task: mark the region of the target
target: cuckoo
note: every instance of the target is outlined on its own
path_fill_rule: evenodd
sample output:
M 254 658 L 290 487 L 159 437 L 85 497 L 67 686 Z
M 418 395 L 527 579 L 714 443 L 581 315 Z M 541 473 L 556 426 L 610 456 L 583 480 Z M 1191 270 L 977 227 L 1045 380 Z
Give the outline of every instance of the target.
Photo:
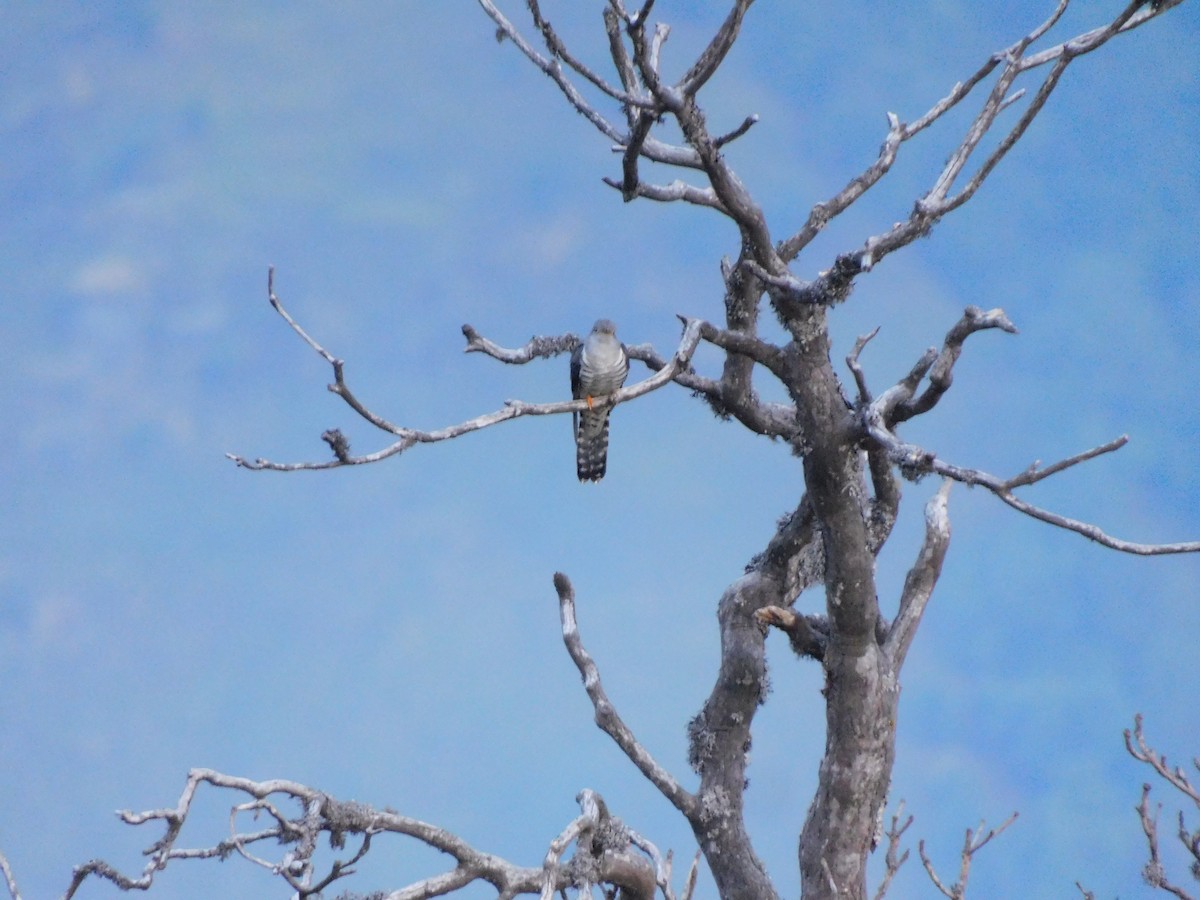
M 577 454 L 577 474 L 580 481 L 599 481 L 606 473 L 610 407 L 593 408 L 593 399 L 614 393 L 623 385 L 628 373 L 628 360 L 624 345 L 616 339 L 616 325 L 606 318 L 596 322 L 586 339 L 572 354 L 570 367 L 572 394 L 575 399 L 586 399 L 589 407 L 573 415 Z

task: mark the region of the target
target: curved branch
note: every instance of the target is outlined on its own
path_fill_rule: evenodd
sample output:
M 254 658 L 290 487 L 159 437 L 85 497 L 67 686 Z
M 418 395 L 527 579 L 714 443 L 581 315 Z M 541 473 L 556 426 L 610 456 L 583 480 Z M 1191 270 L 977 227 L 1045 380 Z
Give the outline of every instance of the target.
M 797 428 L 794 408 L 784 404 L 762 402 L 751 392 L 740 392 L 727 376 L 716 380 L 699 375 L 688 365 L 678 367 L 671 380 L 705 399 L 717 414 L 723 418 L 733 416 L 754 432 L 765 436 L 790 438 L 794 436 Z M 463 330 L 468 340 L 467 352 L 480 352 L 508 364 L 522 364 L 573 350 L 580 340 L 574 335 L 555 337 L 534 337 L 524 346 L 512 349 L 502 347 L 481 336 L 470 325 L 464 325 Z M 769 354 L 770 344 L 759 342 L 746 332 L 723 331 L 703 322 L 701 337 L 705 339 L 705 331 L 715 336 L 714 345 L 719 341 L 746 351 L 746 360 L 754 361 L 751 356 Z M 661 372 L 671 361 L 662 357 L 651 344 L 626 345 L 628 358 L 643 362 L 652 372 Z M 680 316 L 685 325 L 692 320 Z
M 1036 463 L 1017 476 L 1006 480 L 982 471 L 953 465 L 937 458 L 934 453 L 903 441 L 886 428 L 879 418 L 868 413 L 865 417 L 865 430 L 870 439 L 886 450 L 892 461 L 910 477 L 917 478 L 925 474 L 934 473 L 968 485 L 981 485 L 1008 505 L 1031 517 L 1063 529 L 1075 532 L 1108 548 L 1137 555 L 1159 555 L 1200 552 L 1200 541 L 1153 544 L 1136 543 L 1111 536 L 1095 525 L 1056 514 L 1021 500 L 1012 492 L 1013 488 L 1030 484 L 1077 464 L 1118 449 L 1128 442 L 1126 435 L 1061 461 L 1046 469 L 1039 469 Z
M 967 306 L 962 317 L 948 332 L 940 352 L 932 348 L 926 351 L 906 376 L 877 399 L 872 401 L 858 359 L 859 353 L 877 331 L 860 338 L 846 362 L 856 378 L 860 405 L 873 405 L 875 414 L 890 428 L 897 424 L 929 411 L 936 405 L 952 384 L 954 366 L 961 355 L 964 342 L 970 335 L 983 330 L 998 329 L 1015 335 L 1018 331 L 1001 308 L 984 311 L 974 306 Z M 915 394 L 921 382 L 928 374 L 929 384 L 919 397 Z
M 925 539 L 916 561 L 907 575 L 902 592 L 897 616 L 891 625 L 884 643 L 884 650 L 892 661 L 893 671 L 899 672 L 940 574 L 950 539 L 950 525 L 947 510 L 948 497 L 952 482 L 947 478 L 925 508 Z
M 342 361 L 333 357 L 303 331 L 285 311 L 271 292 L 272 304 L 310 345 L 334 366 L 337 383 L 329 388 L 380 428 L 398 436 L 399 440 L 376 452 L 360 456 L 350 455 L 344 437 L 333 431 L 326 432 L 325 438 L 334 450 L 335 459 L 319 463 L 278 463 L 262 458 L 251 460 L 229 452 L 225 455 L 238 466 L 252 470 L 288 471 L 317 470 L 372 463 L 401 453 L 416 444 L 433 443 L 451 439 L 516 418 L 533 415 L 554 415 L 582 411 L 590 407 L 587 399 L 536 404 L 517 400 L 507 401 L 502 409 L 433 431 L 424 431 L 392 425 L 360 405 L 342 381 Z M 680 344 L 672 358 L 648 378 L 605 397 L 592 399 L 590 408 L 612 407 L 633 400 L 665 385 L 687 368 L 701 338 L 702 320 L 684 319 L 684 329 Z M 563 352 L 571 341 L 579 342 L 574 335 L 548 339 L 535 338 L 521 350 L 508 351 L 480 338 L 469 326 L 463 326 L 469 342 L 467 350 L 478 350 L 512 363 L 526 362 L 530 359 Z M 531 349 L 535 345 L 542 346 L 542 352 L 536 353 Z M 477 340 L 473 346 L 472 334 Z
M 585 689 L 594 707 L 596 724 L 607 733 L 649 781 L 684 815 L 690 817 L 696 809 L 696 798 L 679 784 L 674 777 L 655 761 L 649 753 L 639 742 L 617 712 L 604 691 L 597 666 L 583 645 L 576 620 L 574 591 L 568 577 L 561 572 L 554 575 L 553 582 L 558 596 L 564 644 L 583 679 Z
M 967 306 L 964 315 L 950 330 L 945 337 L 942 349 L 934 361 L 929 376 L 929 385 L 920 397 L 907 400 L 891 414 L 890 421 L 901 422 L 928 411 L 933 408 L 949 388 L 953 380 L 953 368 L 961 354 L 964 342 L 970 335 L 982 330 L 997 329 L 1010 334 L 1017 334 L 1018 330 L 1000 308 L 984 311 L 974 306 Z
M 102 860 L 93 860 L 76 868 L 63 900 L 71 899 L 84 881 L 93 876 L 110 881 L 123 890 L 147 890 L 170 862 L 181 859 L 227 858 L 233 851 L 285 880 L 300 898 L 318 896 L 334 881 L 355 873 L 353 868 L 370 850 L 372 836 L 387 833 L 410 837 L 452 857 L 458 865 L 446 872 L 413 883 L 388 894 L 392 900 L 417 900 L 450 894 L 476 881 L 486 881 L 505 899 L 521 894 L 548 895 L 585 882 L 618 886 L 630 900 L 651 900 L 660 881 L 666 898 L 671 898 L 669 866 L 664 869 L 657 847 L 609 814 L 603 799 L 588 789 L 577 797 L 584 812 L 553 842 L 542 866 L 522 867 L 477 849 L 443 828 L 387 810 L 380 811 L 358 803 L 339 801 L 307 785 L 280 779 L 259 782 L 206 769 L 192 769 L 176 807 L 118 814 L 126 824 L 164 823 L 166 831 L 145 853 L 149 858 L 140 876 L 129 878 Z M 201 784 L 250 796 L 252 800 L 231 806 L 231 836 L 210 847 L 193 849 L 175 847 Z M 333 849 L 343 848 L 349 835 L 362 836 L 358 850 L 347 858 L 332 861 L 327 871 L 317 875 L 313 859 L 323 834 Z M 237 830 L 238 815 L 244 812 L 264 812 L 276 821 L 274 827 L 250 833 Z M 246 846 L 269 838 L 285 848 L 276 862 L 246 852 Z M 6 860 L 0 854 L 0 868 L 13 900 L 21 900 Z M 299 815 L 288 816 L 273 798 L 300 804 Z M 565 863 L 559 860 L 571 841 L 578 841 L 573 858 Z
M 697 60 L 679 82 L 676 88 L 683 93 L 694 96 L 712 76 L 723 61 L 736 40 L 745 14 L 754 0 L 737 0 L 721 27 Z

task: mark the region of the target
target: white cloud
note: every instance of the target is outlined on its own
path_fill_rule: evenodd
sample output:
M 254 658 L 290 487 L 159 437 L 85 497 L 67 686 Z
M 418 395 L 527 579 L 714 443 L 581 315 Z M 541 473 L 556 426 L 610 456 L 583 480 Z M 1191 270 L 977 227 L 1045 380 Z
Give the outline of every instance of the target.
M 149 278 L 144 268 L 129 258 L 120 256 L 103 256 L 92 260 L 79 269 L 71 280 L 70 287 L 76 293 L 96 297 L 136 293 L 143 293 L 149 288 Z

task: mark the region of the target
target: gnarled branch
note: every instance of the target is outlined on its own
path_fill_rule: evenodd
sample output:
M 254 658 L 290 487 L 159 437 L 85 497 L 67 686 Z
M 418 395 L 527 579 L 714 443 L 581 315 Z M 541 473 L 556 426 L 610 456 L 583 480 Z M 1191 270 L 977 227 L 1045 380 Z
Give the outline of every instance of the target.
M 440 442 L 523 416 L 564 414 L 599 407 L 611 407 L 635 399 L 663 386 L 685 371 L 700 341 L 703 322 L 685 318 L 681 341 L 672 358 L 647 378 L 605 397 L 537 404 L 516 400 L 508 400 L 502 409 L 436 430 L 425 431 L 394 425 L 371 411 L 357 400 L 344 381 L 344 362 L 331 354 L 304 331 L 287 312 L 273 291 L 273 268 L 268 280 L 270 302 L 296 333 L 334 368 L 335 382 L 328 387 L 364 418 L 380 429 L 397 436 L 398 440 L 378 451 L 360 456 L 351 455 L 344 437 L 337 430 L 326 431 L 324 438 L 334 451 L 335 459 L 323 462 L 279 463 L 261 458 L 252 460 L 228 452 L 226 456 L 239 466 L 253 470 L 289 471 L 325 469 L 376 462 L 403 452 L 416 444 Z M 523 349 L 506 350 L 480 337 L 470 325 L 462 329 L 468 341 L 467 351 L 480 351 L 509 363 L 521 363 L 558 354 L 576 346 L 579 339 L 574 335 L 551 338 L 533 338 Z
M 206 769 L 192 769 L 176 806 L 139 812 L 123 811 L 117 815 L 128 825 L 163 824 L 165 833 L 144 852 L 148 860 L 139 876 L 128 876 L 98 858 L 76 868 L 63 900 L 71 900 L 85 881 L 93 877 L 110 881 L 122 890 L 150 890 L 158 873 L 177 860 L 225 858 L 235 853 L 285 880 L 298 898 L 318 897 L 332 882 L 354 874 L 354 867 L 371 849 L 373 836 L 392 834 L 411 838 L 455 859 L 456 867 L 389 893 L 394 900 L 417 900 L 450 894 L 478 880 L 491 884 L 501 899 L 529 893 L 548 897 L 571 886 L 606 885 L 620 889 L 631 900 L 651 900 L 659 887 L 665 900 L 676 900 L 670 884 L 670 869 L 655 845 L 610 815 L 601 795 L 586 789 L 577 796 L 583 811 L 552 843 L 541 867 L 523 867 L 476 849 L 446 829 L 387 810 L 377 810 L 356 802 L 343 802 L 306 785 L 282 779 L 255 781 Z M 208 847 L 186 848 L 175 846 L 203 784 L 252 798 L 230 807 L 230 836 Z M 322 836 L 334 851 L 342 850 L 352 835 L 360 838 L 357 850 L 327 864 L 318 864 L 317 853 Z M 246 813 L 264 816 L 274 824 L 251 832 L 241 831 L 239 823 Z M 0 854 L 0 867 L 12 900 L 21 900 L 7 860 Z M 272 860 L 250 852 L 249 847 L 267 842 L 284 849 Z M 575 842 L 574 855 L 564 863 L 561 856 Z M 299 812 L 290 815 L 282 807 L 296 803 Z

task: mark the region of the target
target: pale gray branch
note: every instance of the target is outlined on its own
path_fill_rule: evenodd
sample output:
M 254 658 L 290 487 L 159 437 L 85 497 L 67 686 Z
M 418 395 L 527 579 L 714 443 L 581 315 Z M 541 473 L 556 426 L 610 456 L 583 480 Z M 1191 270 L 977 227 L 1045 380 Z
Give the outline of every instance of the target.
M 1160 858 L 1157 829 L 1158 815 L 1161 811 L 1161 806 L 1156 807 L 1152 813 L 1148 799 L 1151 788 L 1150 784 L 1144 784 L 1141 799 L 1137 809 L 1144 834 L 1147 840 L 1149 859 L 1142 872 L 1144 879 L 1149 886 L 1159 889 L 1176 897 L 1180 900 L 1194 900 L 1193 896 L 1178 885 L 1174 884 L 1167 875 Z
M 10 895 L 11 900 L 23 900 L 19 891 L 9 863 L 7 859 L 1 851 L 0 853 L 0 874 L 3 874 L 6 887 Z
M 451 439 L 516 418 L 533 415 L 554 415 L 582 411 L 590 405 L 587 399 L 562 401 L 538 404 L 515 400 L 507 401 L 503 408 L 441 429 L 426 431 L 391 425 L 359 405 L 341 380 L 341 360 L 334 360 L 337 384 L 330 387 L 362 414 L 382 429 L 398 436 L 398 440 L 376 452 L 353 457 L 337 439 L 340 435 L 325 438 L 335 449 L 335 459 L 323 462 L 279 463 L 261 458 L 252 460 L 230 453 L 225 455 L 237 465 L 252 470 L 289 471 L 316 470 L 371 463 L 399 454 L 417 444 L 434 443 Z M 701 337 L 701 320 L 684 319 L 684 329 L 680 344 L 672 358 L 660 369 L 642 381 L 626 387 L 606 397 L 591 399 L 591 408 L 610 407 L 635 399 L 665 385 L 687 368 Z M 524 362 L 533 358 L 562 352 L 567 344 L 578 339 L 573 335 L 555 339 L 535 339 L 518 351 L 507 351 L 481 338 L 465 325 L 464 332 L 468 338 L 468 350 L 478 350 L 508 362 Z M 293 327 L 326 359 L 333 358 L 293 323 Z M 535 355 L 529 347 L 540 340 L 550 349 Z
M 716 71 L 723 61 L 736 40 L 745 14 L 753 0 L 736 0 L 724 23 L 694 64 L 683 77 L 677 86 L 682 93 L 694 96 Z
M 627 201 L 639 197 L 660 202 L 684 201 L 691 204 L 715 209 L 723 214 L 728 213 L 712 188 L 704 188 L 693 185 L 678 179 L 666 185 L 648 184 L 639 180 L 633 182 L 616 180 L 604 176 L 604 183 L 622 192 L 623 198 Z
M 616 127 L 590 105 L 563 73 L 557 59 L 548 59 L 542 56 L 523 36 L 520 32 L 500 11 L 491 0 L 477 0 L 486 13 L 504 34 L 535 66 L 553 80 L 573 107 L 601 132 L 614 141 L 623 142 L 624 138 Z M 640 101 L 629 95 L 627 102 L 634 104 Z
M 206 769 L 192 769 L 176 806 L 137 813 L 125 811 L 118 814 L 128 824 L 163 823 L 166 832 L 146 851 L 148 861 L 139 877 L 127 877 L 102 860 L 93 860 L 77 868 L 63 900 L 73 897 L 83 882 L 93 876 L 109 880 L 123 890 L 149 890 L 157 874 L 173 860 L 223 858 L 235 851 L 287 881 L 300 897 L 317 896 L 334 881 L 354 873 L 353 866 L 367 854 L 373 836 L 386 833 L 410 837 L 453 857 L 458 865 L 451 871 L 416 882 L 389 894 L 389 900 L 413 900 L 445 895 L 478 880 L 490 883 L 502 897 L 539 893 L 547 879 L 545 867 L 521 867 L 476 849 L 446 829 L 389 811 L 379 811 L 358 803 L 339 801 L 309 786 L 282 779 L 255 781 Z M 208 848 L 181 848 L 174 846 L 191 810 L 198 788 L 204 784 L 250 796 L 252 800 L 232 805 L 230 817 L 230 837 Z M 654 888 L 653 865 L 638 855 L 603 857 L 600 873 L 631 890 L 630 896 L 648 899 Z M 357 835 L 363 840 L 356 852 L 331 863 L 327 872 L 318 876 L 313 867 L 320 836 L 327 835 L 330 846 L 342 849 L 348 836 Z M 262 811 L 275 820 L 275 827 L 247 833 L 237 830 L 240 813 Z M 247 852 L 246 846 L 270 838 L 285 848 L 276 862 Z M 549 874 L 555 890 L 563 888 L 575 880 L 567 865 Z M 300 813 L 290 817 L 272 798 L 300 804 Z M 0 857 L 10 895 L 20 898 L 4 858 Z
M 464 324 L 461 329 L 468 342 L 463 353 L 479 352 L 505 363 L 512 364 L 524 364 L 537 359 L 551 358 L 559 354 L 572 352 L 582 342 L 578 336 L 570 333 L 562 336 L 534 336 L 522 347 L 512 349 L 503 347 L 482 336 L 469 324 Z
M 940 880 L 932 863 L 925 852 L 925 845 L 923 840 L 918 843 L 918 852 L 927 873 L 933 883 L 943 895 L 951 900 L 962 900 L 965 896 L 971 863 L 975 854 L 994 838 L 1003 832 L 1017 819 L 1018 813 L 1014 812 L 1009 818 L 998 827 L 983 833 L 984 823 L 981 822 L 976 830 L 967 829 L 963 847 L 960 857 L 959 879 L 949 888 Z
M 1000 66 L 1000 74 L 962 139 L 924 197 L 917 201 L 909 218 L 868 239 L 853 255 L 863 271 L 869 270 L 885 256 L 927 234 L 942 217 L 969 200 L 1038 115 L 1071 61 L 1104 45 L 1110 38 L 1139 26 L 1183 1 L 1175 0 L 1157 5 L 1133 1 L 1108 24 L 1091 30 L 1026 58 L 1025 51 L 1059 21 L 1068 3 L 1061 0 L 1049 18 L 1010 47 L 993 54 L 968 80 L 957 84 L 925 114 L 910 124 L 903 124 L 894 114 L 888 113 L 889 129 L 877 159 L 830 199 L 814 206 L 803 228 L 779 245 L 780 259 L 790 262 L 827 224 L 880 180 L 893 164 L 900 145 L 942 118 Z M 957 194 L 949 192 L 999 115 L 1023 96 L 1023 89 L 1009 93 L 1014 80 L 1025 72 L 1050 63 L 1054 64 L 1015 126 L 1008 132 Z
M 617 712 L 604 690 L 596 664 L 583 645 L 577 623 L 574 591 L 568 577 L 561 572 L 555 574 L 553 580 L 559 601 L 563 639 L 569 654 L 581 674 L 586 692 L 594 707 L 596 724 L 610 736 L 647 779 L 683 814 L 690 817 L 696 806 L 696 798 L 679 784 L 674 777 L 661 766 L 638 741 Z
M 974 306 L 967 306 L 962 317 L 946 335 L 940 352 L 930 348 L 906 378 L 888 392 L 885 399 L 881 398 L 881 413 L 885 421 L 894 425 L 931 410 L 951 386 L 953 379 L 953 367 L 961 355 L 964 342 L 970 335 L 983 330 L 996 329 L 1012 334 L 1019 332 L 1001 308 L 984 311 Z M 929 384 L 919 397 L 914 395 L 920 380 L 928 374 Z
M 901 825 L 900 820 L 904 813 L 905 801 L 901 800 L 896 811 L 891 818 L 891 824 L 886 834 L 888 841 L 885 857 L 885 873 L 875 894 L 873 900 L 882 900 L 886 894 L 894 877 L 909 857 L 910 853 L 907 849 L 902 854 L 898 853 L 903 835 L 915 820 L 910 814 Z
M 1096 525 L 1053 513 L 1025 501 L 1013 494 L 1012 489 L 1041 480 L 1047 471 L 1057 472 L 1124 446 L 1128 439 L 1124 436 L 1056 463 L 1047 470 L 1038 471 L 1035 464 L 1020 474 L 1006 480 L 978 469 L 971 469 L 945 462 L 929 451 L 901 440 L 886 427 L 875 409 L 879 404 L 877 400 L 864 414 L 864 428 L 869 438 L 887 451 L 889 457 L 908 477 L 915 478 L 932 473 L 967 484 L 986 488 L 1014 509 L 1050 525 L 1072 531 L 1110 549 L 1142 556 L 1156 556 L 1171 553 L 1200 553 L 1200 541 L 1185 541 L 1168 544 L 1141 544 L 1108 535 Z
M 950 539 L 950 525 L 947 510 L 949 492 L 953 482 L 946 478 L 937 492 L 928 502 L 925 509 L 925 538 L 917 559 L 907 575 L 902 592 L 898 612 L 884 643 L 884 649 L 892 661 L 893 670 L 899 673 L 940 574 Z
M 541 15 L 539 0 L 526 0 L 535 26 L 542 34 L 548 50 L 555 57 L 560 59 L 599 90 L 628 107 L 653 108 L 653 102 L 647 98 L 635 95 L 627 88 L 623 91 L 615 89 L 579 59 L 572 55 L 548 21 Z
M 1166 757 L 1159 755 L 1145 740 L 1143 729 L 1143 717 L 1139 712 L 1135 717 L 1135 725 L 1132 731 L 1124 730 L 1124 738 L 1127 751 L 1136 759 L 1148 765 L 1165 780 L 1192 801 L 1200 810 L 1200 789 L 1192 784 L 1185 771 L 1179 767 L 1172 768 L 1168 765 Z M 1200 771 L 1200 757 L 1192 760 L 1196 768 Z
M 719 148 L 731 142 L 744 135 L 754 125 L 760 120 L 758 114 L 753 114 L 746 117 L 742 124 L 732 131 L 713 139 L 714 147 Z

